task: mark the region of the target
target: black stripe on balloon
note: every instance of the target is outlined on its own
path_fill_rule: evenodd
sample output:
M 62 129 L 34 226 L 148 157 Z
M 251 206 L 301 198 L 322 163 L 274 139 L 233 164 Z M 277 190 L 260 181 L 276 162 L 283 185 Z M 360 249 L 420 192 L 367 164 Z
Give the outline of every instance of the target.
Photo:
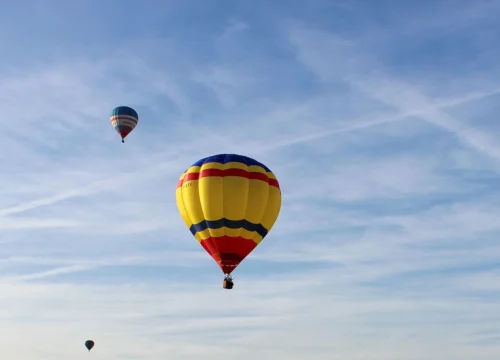
M 202 220 L 200 223 L 194 224 L 190 227 L 190 230 L 194 236 L 198 232 L 203 231 L 207 229 L 219 229 L 225 227 L 232 229 L 238 229 L 242 228 L 250 232 L 256 232 L 263 238 L 267 235 L 268 231 L 262 224 L 255 224 L 248 221 L 244 219 L 240 220 L 229 220 L 225 218 L 213 221 Z

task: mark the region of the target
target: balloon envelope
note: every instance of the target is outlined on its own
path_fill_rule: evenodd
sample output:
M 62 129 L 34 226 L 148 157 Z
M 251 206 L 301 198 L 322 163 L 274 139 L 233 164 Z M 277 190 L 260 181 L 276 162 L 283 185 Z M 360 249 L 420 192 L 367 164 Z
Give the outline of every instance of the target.
M 123 141 L 129 134 L 137 125 L 139 120 L 138 113 L 133 109 L 127 106 L 120 106 L 113 109 L 111 114 L 110 119 L 111 124 L 120 135 Z
M 217 263 L 224 274 L 230 274 L 255 248 L 266 236 L 273 226 L 278 217 L 281 206 L 281 193 L 278 180 L 268 167 L 249 157 L 233 154 L 220 154 L 201 159 L 196 162 L 182 174 L 178 182 L 176 192 L 176 200 L 179 211 L 185 223 L 195 238 Z
M 94 341 L 90 340 L 87 340 L 85 343 L 85 347 L 90 351 L 94 346 Z

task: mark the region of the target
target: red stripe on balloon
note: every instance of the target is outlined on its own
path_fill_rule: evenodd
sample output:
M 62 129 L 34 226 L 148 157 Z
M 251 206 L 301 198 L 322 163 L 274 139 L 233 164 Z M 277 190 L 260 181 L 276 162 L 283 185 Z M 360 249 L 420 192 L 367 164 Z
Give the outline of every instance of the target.
M 236 169 L 206 169 L 199 172 L 193 173 L 189 173 L 185 174 L 183 178 L 178 181 L 177 187 L 181 187 L 183 183 L 189 181 L 198 180 L 205 177 L 240 177 L 247 178 L 251 180 L 258 180 L 263 181 L 267 183 L 271 186 L 279 188 L 279 184 L 277 180 L 270 177 L 264 173 L 258 172 L 250 172 L 246 170 L 242 169 Z

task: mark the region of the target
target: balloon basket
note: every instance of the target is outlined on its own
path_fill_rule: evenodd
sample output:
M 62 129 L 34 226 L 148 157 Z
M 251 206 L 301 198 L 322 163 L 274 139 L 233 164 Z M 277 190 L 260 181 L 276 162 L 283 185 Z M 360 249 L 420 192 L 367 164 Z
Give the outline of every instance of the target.
M 234 285 L 233 281 L 226 279 L 224 279 L 223 284 L 223 288 L 226 289 L 232 289 Z

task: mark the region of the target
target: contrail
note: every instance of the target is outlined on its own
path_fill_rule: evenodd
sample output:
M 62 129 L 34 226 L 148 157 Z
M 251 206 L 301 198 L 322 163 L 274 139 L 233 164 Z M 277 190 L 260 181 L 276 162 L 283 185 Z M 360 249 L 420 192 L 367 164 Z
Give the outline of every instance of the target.
M 369 121 L 361 121 L 357 124 L 330 130 L 326 130 L 321 132 L 308 135 L 301 137 L 294 138 L 274 143 L 269 146 L 262 147 L 260 152 L 264 152 L 300 143 L 307 142 L 327 137 L 332 135 L 351 132 L 370 127 L 394 122 L 401 121 L 411 116 L 424 115 L 430 110 L 434 109 L 443 109 L 461 104 L 495 95 L 500 94 L 500 88 L 498 88 L 488 92 L 475 93 L 464 96 L 460 98 L 453 99 L 434 104 L 428 102 L 425 106 L 418 109 L 414 109 L 407 111 L 400 112 L 400 113 L 389 117 L 385 116 Z M 396 106 L 391 103 L 390 105 Z
M 487 133 L 482 132 L 467 124 L 463 124 L 448 114 L 440 110 L 446 107 L 462 104 L 468 101 L 480 99 L 500 93 L 500 89 L 496 89 L 490 92 L 478 93 L 439 104 L 435 104 L 426 96 L 408 84 L 395 80 L 388 79 L 381 82 L 375 86 L 361 82 L 354 84 L 359 88 L 369 94 L 374 98 L 387 104 L 395 107 L 405 112 L 406 103 L 413 102 L 421 109 L 413 114 L 417 116 L 422 120 L 428 123 L 445 130 L 453 134 L 465 145 L 487 156 L 496 160 L 500 160 L 500 147 L 495 139 Z M 390 92 L 380 91 L 385 86 Z M 379 91 L 374 91 L 375 87 Z
M 0 216 L 6 216 L 31 210 L 39 207 L 51 205 L 64 200 L 81 196 L 84 196 L 110 188 L 115 187 L 118 181 L 123 182 L 124 179 L 129 179 L 135 176 L 139 176 L 143 177 L 147 172 L 165 167 L 169 165 L 169 163 L 165 162 L 136 171 L 123 174 L 107 179 L 95 182 L 89 185 L 51 196 L 28 202 L 11 207 L 0 210 Z

